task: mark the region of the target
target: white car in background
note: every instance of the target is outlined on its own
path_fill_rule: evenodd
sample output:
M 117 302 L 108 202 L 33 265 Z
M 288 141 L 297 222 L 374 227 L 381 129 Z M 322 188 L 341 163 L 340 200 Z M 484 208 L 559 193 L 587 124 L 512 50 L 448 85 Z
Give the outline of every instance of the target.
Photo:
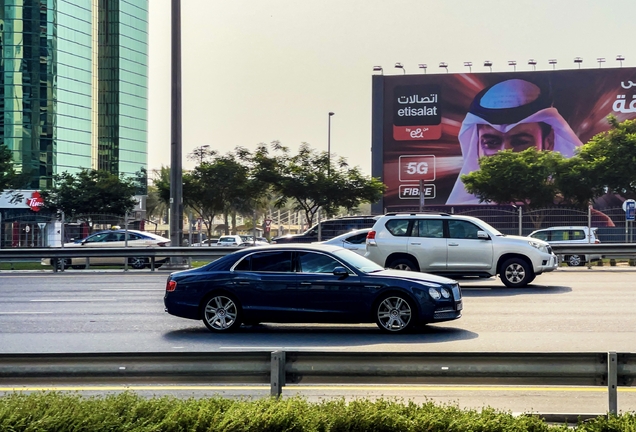
M 586 226 L 557 226 L 534 231 L 528 236 L 530 237 L 545 241 L 552 245 L 583 244 L 593 244 L 600 243 L 597 233 L 597 228 L 592 226 L 591 230 Z M 583 266 L 587 263 L 603 259 L 601 254 L 589 255 L 559 255 L 561 261 L 567 263 L 568 266 Z
M 354 230 L 338 236 L 326 241 L 313 243 L 317 243 L 338 246 L 352 251 L 362 256 L 364 256 L 366 252 L 366 241 L 367 235 L 371 230 L 371 228 L 364 228 L 362 229 Z
M 121 248 L 125 247 L 138 248 L 142 247 L 150 248 L 170 246 L 170 239 L 151 233 L 143 231 L 118 229 L 102 231 L 92 234 L 85 238 L 71 243 L 64 243 L 64 249 L 78 248 L 78 250 L 91 248 Z M 61 259 L 57 260 L 58 269 L 71 267 L 77 269 L 86 268 L 87 266 L 124 265 L 126 257 L 93 257 L 87 260 L 86 256 L 82 258 L 80 250 L 77 257 Z M 128 264 L 135 269 L 141 269 L 145 267 L 150 267 L 150 258 L 146 256 L 140 255 L 141 256 L 128 258 Z M 166 257 L 155 257 L 155 266 L 158 267 L 169 258 Z M 41 265 L 54 265 L 54 260 L 50 258 L 42 258 Z

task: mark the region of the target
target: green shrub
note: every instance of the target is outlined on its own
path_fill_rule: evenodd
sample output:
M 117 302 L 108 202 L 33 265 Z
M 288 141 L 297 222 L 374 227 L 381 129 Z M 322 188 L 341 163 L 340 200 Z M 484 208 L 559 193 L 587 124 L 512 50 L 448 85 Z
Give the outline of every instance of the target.
M 457 432 L 522 431 L 631 431 L 636 430 L 636 418 L 633 413 L 600 418 L 568 428 L 567 425 L 549 425 L 535 415 L 517 416 L 487 407 L 481 410 L 464 410 L 452 405 L 437 405 L 431 402 L 420 404 L 398 400 L 354 400 L 334 399 L 311 403 L 300 397 L 247 400 L 226 399 L 219 397 L 196 399 L 181 399 L 173 397 L 144 398 L 132 393 L 124 393 L 99 397 L 83 397 L 78 394 L 54 393 L 9 394 L 0 398 L 0 431 L 21 432 L 100 432 L 253 432 L 334 432 L 453 431 Z

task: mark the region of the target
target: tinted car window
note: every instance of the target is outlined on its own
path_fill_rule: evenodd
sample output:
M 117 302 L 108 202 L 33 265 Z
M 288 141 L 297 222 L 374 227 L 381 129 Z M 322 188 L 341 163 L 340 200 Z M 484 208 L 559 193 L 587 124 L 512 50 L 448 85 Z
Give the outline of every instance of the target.
M 299 255 L 300 271 L 307 273 L 332 273 L 335 267 L 342 266 L 342 264 L 327 255 L 310 252 L 301 252 Z
M 99 233 L 87 238 L 86 241 L 87 243 L 100 242 L 104 242 L 108 241 L 108 236 L 109 238 L 110 233 Z
M 366 243 L 367 233 L 361 233 L 347 238 L 346 240 L 348 243 L 355 244 L 362 244 Z
M 581 230 L 574 230 L 570 232 L 571 236 L 570 240 L 583 240 L 586 238 L 585 233 Z
M 444 236 L 443 231 L 443 220 L 419 220 L 416 225 L 418 230 L 413 233 L 413 236 L 421 237 L 436 238 L 441 238 Z
M 469 222 L 460 220 L 448 220 L 449 234 L 449 238 L 466 239 L 478 239 L 477 232 L 480 229 L 475 225 Z
M 569 240 L 569 233 L 568 231 L 560 230 L 555 230 L 551 232 L 551 241 L 560 241 Z
M 542 232 L 538 232 L 531 235 L 531 237 L 546 241 L 550 240 L 549 239 L 549 233 L 544 231 Z
M 271 252 L 265 252 L 253 254 L 251 257 L 251 271 L 277 272 L 292 272 L 292 266 L 291 251 L 273 251 Z
M 394 236 L 408 236 L 408 231 L 409 219 L 391 219 L 385 225 L 388 231 Z

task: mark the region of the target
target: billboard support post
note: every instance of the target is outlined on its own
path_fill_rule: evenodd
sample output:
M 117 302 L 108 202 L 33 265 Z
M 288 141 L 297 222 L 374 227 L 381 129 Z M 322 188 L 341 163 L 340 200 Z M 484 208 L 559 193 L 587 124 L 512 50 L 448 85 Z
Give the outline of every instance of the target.
M 424 180 L 420 178 L 419 183 L 419 211 L 422 212 L 424 211 L 425 203 L 425 201 Z

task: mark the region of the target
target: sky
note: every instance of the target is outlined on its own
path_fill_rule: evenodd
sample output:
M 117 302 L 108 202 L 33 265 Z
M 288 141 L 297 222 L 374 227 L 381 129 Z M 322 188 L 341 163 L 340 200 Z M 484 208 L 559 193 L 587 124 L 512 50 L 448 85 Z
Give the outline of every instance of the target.
M 382 66 L 385 75 L 423 73 L 418 64 L 428 64 L 427 73 L 447 73 L 438 64 L 446 61 L 449 73 L 466 73 L 465 61 L 473 62 L 472 72 L 487 72 L 484 61 L 492 61 L 492 71 L 511 71 L 508 61 L 517 60 L 517 70 L 531 70 L 527 59 L 535 59 L 537 71 L 552 69 L 547 60 L 557 59 L 556 69 L 577 69 L 574 57 L 583 57 L 582 68 L 599 68 L 598 58 L 606 58 L 600 67 L 620 67 L 615 56 L 624 55 L 623 67 L 636 67 L 636 46 L 633 35 L 636 0 L 453 0 L 319 0 L 181 0 L 182 30 L 182 115 L 183 167 L 190 170 L 196 164 L 185 156 L 204 144 L 224 155 L 239 145 L 253 151 L 258 144 L 278 140 L 294 153 L 304 141 L 317 151 L 328 151 L 328 112 L 335 113 L 331 119 L 331 156 L 344 157 L 351 166 L 357 166 L 367 175 L 371 175 L 371 80 L 374 65 Z M 149 5 L 149 118 L 148 166 L 151 170 L 170 165 L 171 76 L 170 18 L 171 0 L 150 0 Z M 404 64 L 404 70 L 394 68 L 396 61 Z

